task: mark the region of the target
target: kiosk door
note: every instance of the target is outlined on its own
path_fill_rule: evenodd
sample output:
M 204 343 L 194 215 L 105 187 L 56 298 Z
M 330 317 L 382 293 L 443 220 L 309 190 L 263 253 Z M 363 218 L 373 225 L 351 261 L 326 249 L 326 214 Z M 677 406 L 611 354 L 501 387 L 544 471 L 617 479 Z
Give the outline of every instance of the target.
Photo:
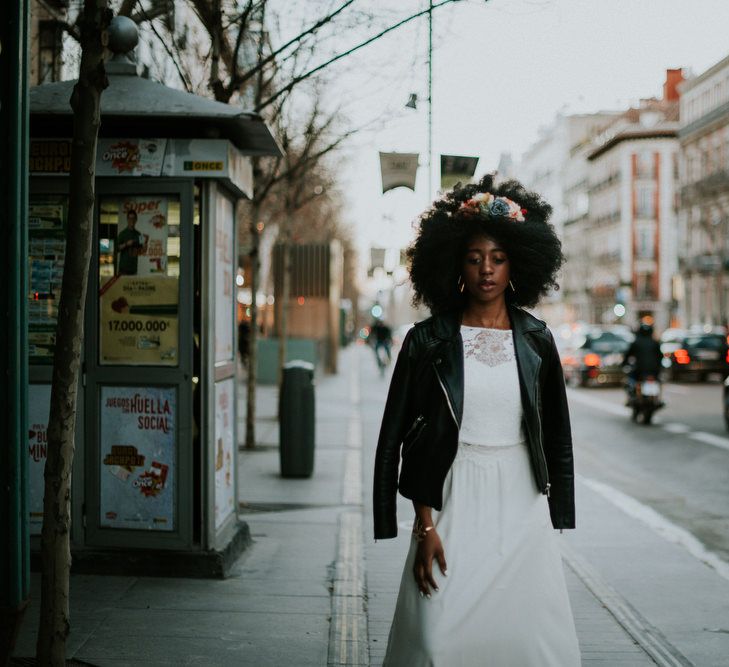
M 192 397 L 193 372 L 192 361 L 193 254 L 192 250 L 193 186 L 191 180 L 155 179 L 127 181 L 99 179 L 93 265 L 89 283 L 85 380 L 86 422 L 86 543 L 90 545 L 150 548 L 190 548 L 192 541 L 193 470 Z

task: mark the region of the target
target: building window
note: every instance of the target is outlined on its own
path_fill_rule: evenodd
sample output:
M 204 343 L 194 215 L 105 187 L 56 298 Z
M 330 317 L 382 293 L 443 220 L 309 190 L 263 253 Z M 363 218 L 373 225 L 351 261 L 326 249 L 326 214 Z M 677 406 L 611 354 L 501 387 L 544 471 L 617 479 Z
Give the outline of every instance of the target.
M 646 226 L 637 228 L 636 237 L 636 253 L 639 259 L 654 259 L 654 251 L 655 247 L 654 240 L 654 233 L 651 227 Z
M 637 188 L 636 205 L 636 216 L 642 218 L 653 218 L 654 214 L 654 185 L 649 186 L 641 186 Z
M 62 30 L 59 24 L 54 21 L 39 21 L 38 49 L 38 84 L 53 82 L 60 80 L 62 40 Z
M 637 273 L 635 281 L 635 297 L 639 300 L 650 300 L 654 298 L 653 279 L 653 273 Z
M 654 154 L 649 151 L 642 151 L 636 154 L 636 178 L 654 178 L 655 174 L 655 167 Z

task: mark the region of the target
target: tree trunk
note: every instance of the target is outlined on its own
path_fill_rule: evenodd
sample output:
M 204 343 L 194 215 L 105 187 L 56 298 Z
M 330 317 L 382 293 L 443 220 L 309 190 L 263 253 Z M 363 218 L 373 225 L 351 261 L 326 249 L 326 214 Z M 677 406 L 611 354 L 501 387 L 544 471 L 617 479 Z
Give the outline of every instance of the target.
M 286 363 L 287 351 L 288 325 L 291 285 L 291 250 L 293 202 L 291 200 L 292 185 L 289 170 L 288 180 L 288 192 L 285 199 L 285 208 L 282 229 L 282 273 L 280 316 L 278 330 L 279 343 L 278 356 L 278 387 L 280 396 L 283 380 L 283 367 Z
M 259 255 L 260 243 L 260 234 L 258 227 L 260 216 L 260 202 L 254 199 L 251 204 L 252 208 L 250 228 L 251 236 L 251 246 L 249 254 L 251 269 L 251 313 L 250 328 L 248 340 L 247 375 L 247 402 L 245 436 L 245 447 L 252 450 L 255 446 L 256 392 L 257 372 L 258 310 L 256 296 L 259 288 L 260 272 L 260 259 Z M 257 172 L 254 166 L 254 174 Z
M 69 183 L 69 203 L 66 253 L 56 337 L 48 430 L 47 459 L 45 469 L 44 513 L 41 542 L 42 570 L 40 618 L 36 649 L 38 663 L 44 665 L 64 665 L 66 639 L 70 630 L 69 603 L 70 545 L 70 494 L 76 415 L 78 380 L 80 371 L 85 301 L 91 251 L 94 199 L 95 164 L 100 116 L 100 95 L 108 84 L 103 63 L 105 33 L 111 19 L 107 0 L 85 0 L 81 28 L 82 53 L 78 81 L 72 93 L 71 104 L 74 114 L 72 159 Z
M 283 263 L 280 317 L 278 331 L 279 340 L 278 359 L 278 380 L 279 394 L 281 389 L 283 380 L 283 367 L 286 362 L 288 327 L 288 319 L 290 302 L 291 272 L 291 253 L 290 230 L 289 207 L 287 207 L 287 218 L 284 223 L 285 226 L 284 231 L 282 249 L 282 265 Z

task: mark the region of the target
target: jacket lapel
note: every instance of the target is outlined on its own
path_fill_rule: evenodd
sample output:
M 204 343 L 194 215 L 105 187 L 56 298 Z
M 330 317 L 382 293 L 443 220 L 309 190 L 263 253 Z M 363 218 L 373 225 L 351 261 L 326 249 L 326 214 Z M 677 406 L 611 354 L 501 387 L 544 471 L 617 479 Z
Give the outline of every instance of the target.
M 433 366 L 460 427 L 462 421 L 464 394 L 464 368 L 463 347 L 460 331 L 460 316 L 456 312 L 434 316 L 434 332 L 442 342 L 433 357 Z M 542 361 L 540 356 L 530 343 L 528 339 L 530 332 L 541 331 L 545 328 L 544 323 L 519 308 L 509 306 L 509 316 L 511 321 L 519 379 L 523 405 L 537 407 L 537 390 L 539 373 Z
M 464 370 L 463 347 L 460 332 L 460 318 L 455 314 L 445 314 L 434 318 L 434 332 L 443 341 L 433 358 L 433 363 L 436 374 L 442 386 L 459 427 L 462 421 L 464 388 L 463 384 Z
M 539 373 L 542 361 L 540 356 L 528 341 L 529 332 L 542 330 L 545 326 L 538 320 L 530 316 L 520 309 L 511 306 L 509 310 L 512 327 L 517 364 L 523 404 L 537 407 L 537 388 Z

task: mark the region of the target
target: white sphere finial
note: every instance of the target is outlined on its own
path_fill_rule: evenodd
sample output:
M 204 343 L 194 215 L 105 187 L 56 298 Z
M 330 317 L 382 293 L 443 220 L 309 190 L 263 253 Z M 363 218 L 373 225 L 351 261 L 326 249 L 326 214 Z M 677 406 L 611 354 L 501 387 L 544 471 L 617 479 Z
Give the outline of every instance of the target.
M 111 21 L 108 30 L 108 46 L 111 51 L 116 54 L 125 54 L 133 50 L 137 45 L 139 38 L 137 26 L 133 20 L 125 16 L 115 16 Z

